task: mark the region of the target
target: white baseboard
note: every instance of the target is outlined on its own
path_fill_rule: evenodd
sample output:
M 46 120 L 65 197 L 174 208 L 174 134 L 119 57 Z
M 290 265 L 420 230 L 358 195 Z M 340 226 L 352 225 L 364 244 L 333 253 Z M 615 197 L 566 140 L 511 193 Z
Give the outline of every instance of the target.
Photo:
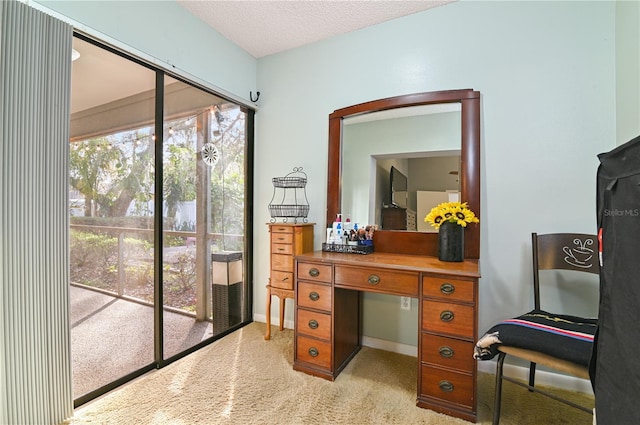
M 536 371 L 536 384 L 578 392 L 591 394 L 593 391 L 589 380 L 579 378 L 557 373 L 541 370 Z M 405 344 L 371 337 L 362 336 L 362 345 L 369 347 L 411 356 L 417 357 L 417 347 L 412 345 Z M 504 368 L 505 375 L 511 377 L 527 381 L 529 372 L 527 367 L 512 365 L 505 363 Z M 494 375 L 496 366 L 495 360 L 489 361 L 478 361 L 478 371 Z M 266 323 L 266 316 L 263 314 L 254 314 L 253 320 L 259 322 Z M 294 323 L 290 320 L 285 320 L 285 328 L 290 329 L 294 329 Z M 279 326 L 279 317 L 272 317 L 271 322 L 273 326 Z
M 362 345 L 373 348 L 397 353 L 414 357 L 418 355 L 416 346 L 370 337 L 364 336 L 362 338 Z
M 253 321 L 258 322 L 265 323 L 266 325 L 266 315 L 262 314 L 254 314 L 253 317 Z M 294 322 L 291 320 L 286 320 L 285 318 L 284 324 L 284 328 L 287 329 L 294 329 Z M 279 317 L 271 317 L 271 325 L 274 326 L 279 326 L 280 322 Z

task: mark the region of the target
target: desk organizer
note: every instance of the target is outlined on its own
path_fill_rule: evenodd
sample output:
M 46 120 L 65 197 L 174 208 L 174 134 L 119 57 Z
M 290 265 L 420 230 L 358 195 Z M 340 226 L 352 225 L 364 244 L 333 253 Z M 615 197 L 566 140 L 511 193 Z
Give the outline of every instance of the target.
M 322 243 L 322 251 L 329 252 L 349 253 L 354 254 L 370 254 L 374 252 L 374 245 L 354 245 L 334 244 Z

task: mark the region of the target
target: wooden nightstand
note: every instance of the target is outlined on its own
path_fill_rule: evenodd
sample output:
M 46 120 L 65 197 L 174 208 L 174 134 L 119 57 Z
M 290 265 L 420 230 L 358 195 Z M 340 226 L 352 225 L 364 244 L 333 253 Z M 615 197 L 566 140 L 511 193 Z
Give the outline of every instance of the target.
M 268 223 L 270 235 L 270 273 L 269 282 L 267 286 L 266 321 L 266 327 L 265 340 L 270 339 L 271 311 L 271 296 L 277 296 L 280 301 L 280 330 L 284 330 L 284 318 L 285 302 L 287 298 L 294 299 L 294 257 L 305 252 L 313 251 L 314 231 L 315 223 L 295 224 L 281 223 Z

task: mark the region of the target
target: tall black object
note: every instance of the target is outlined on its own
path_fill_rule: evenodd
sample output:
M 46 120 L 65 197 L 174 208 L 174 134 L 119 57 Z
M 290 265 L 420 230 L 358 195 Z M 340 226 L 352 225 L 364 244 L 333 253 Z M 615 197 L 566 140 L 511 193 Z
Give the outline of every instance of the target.
M 595 396 L 597 424 L 640 424 L 640 410 L 638 403 L 640 396 L 640 135 L 629 142 L 607 153 L 599 155 L 600 163 L 597 175 L 597 208 L 601 258 L 599 323 L 591 365 L 592 379 Z
M 225 331 L 242 321 L 242 300 L 243 278 L 243 269 L 242 252 L 219 252 L 211 254 L 212 260 L 211 271 L 212 269 L 212 297 L 213 331 L 214 335 Z

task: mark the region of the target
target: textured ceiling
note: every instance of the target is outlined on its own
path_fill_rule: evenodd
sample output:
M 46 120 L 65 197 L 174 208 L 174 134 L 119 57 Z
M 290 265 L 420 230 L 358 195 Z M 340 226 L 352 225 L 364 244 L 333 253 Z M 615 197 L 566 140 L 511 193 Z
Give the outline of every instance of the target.
M 264 0 L 246 0 L 242 1 L 226 0 L 176 0 L 180 5 L 256 58 L 276 53 L 400 17 L 423 11 L 427 9 L 449 3 L 455 0 L 422 0 L 418 1 L 402 0 L 361 0 L 357 1 L 327 0 L 292 0 L 286 1 Z

